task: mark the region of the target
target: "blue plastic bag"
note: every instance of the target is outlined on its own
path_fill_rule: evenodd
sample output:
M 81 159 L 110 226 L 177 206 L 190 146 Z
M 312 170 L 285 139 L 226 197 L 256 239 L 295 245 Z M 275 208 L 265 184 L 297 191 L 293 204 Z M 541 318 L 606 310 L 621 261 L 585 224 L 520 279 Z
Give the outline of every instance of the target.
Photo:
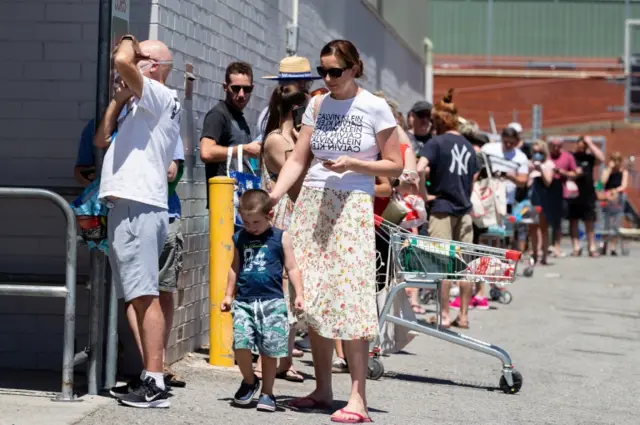
M 81 235 L 83 239 L 91 249 L 97 248 L 108 255 L 107 226 L 107 218 L 108 210 L 107 206 L 98 199 L 100 184 L 100 178 L 98 177 L 88 186 L 85 189 L 80 196 L 73 201 L 70 205 L 76 217 L 81 230 Z

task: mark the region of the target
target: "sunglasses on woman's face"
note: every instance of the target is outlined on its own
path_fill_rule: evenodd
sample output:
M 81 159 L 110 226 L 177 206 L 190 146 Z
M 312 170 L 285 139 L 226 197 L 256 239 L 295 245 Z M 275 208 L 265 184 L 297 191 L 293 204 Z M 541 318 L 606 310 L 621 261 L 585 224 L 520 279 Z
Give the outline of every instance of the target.
M 416 117 L 420 119 L 430 118 L 431 115 L 430 114 L 428 111 L 421 111 L 415 113 Z
M 243 90 L 245 94 L 251 94 L 255 86 L 251 85 L 230 85 L 229 87 L 232 92 L 236 94 L 237 94 L 242 90 Z
M 345 70 L 350 69 L 348 68 L 334 68 L 326 69 L 318 65 L 317 70 L 318 74 L 323 78 L 325 78 L 328 74 L 331 78 L 335 79 L 340 78 Z

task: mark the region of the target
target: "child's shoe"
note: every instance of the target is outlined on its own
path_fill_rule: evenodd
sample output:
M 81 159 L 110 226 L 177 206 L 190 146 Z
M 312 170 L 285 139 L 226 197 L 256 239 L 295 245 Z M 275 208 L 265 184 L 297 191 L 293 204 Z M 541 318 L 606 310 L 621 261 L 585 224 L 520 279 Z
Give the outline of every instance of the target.
M 257 408 L 258 411 L 270 412 L 274 412 L 276 409 L 276 399 L 274 395 L 261 394 L 258 401 Z
M 257 376 L 254 375 L 254 384 L 248 384 L 243 380 L 238 390 L 234 396 L 234 402 L 239 405 L 247 405 L 251 403 L 255 395 L 258 391 L 260 386 L 260 382 Z

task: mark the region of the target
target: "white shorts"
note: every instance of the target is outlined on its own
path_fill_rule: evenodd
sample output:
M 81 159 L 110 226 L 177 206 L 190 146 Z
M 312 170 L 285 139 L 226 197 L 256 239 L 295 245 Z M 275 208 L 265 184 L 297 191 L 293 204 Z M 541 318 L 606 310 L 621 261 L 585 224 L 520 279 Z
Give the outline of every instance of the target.
M 166 209 L 124 199 L 119 199 L 111 203 L 107 221 L 109 248 L 109 258 L 114 286 L 118 298 L 123 298 L 127 302 L 142 296 L 158 296 L 159 260 L 168 232 L 168 213 Z

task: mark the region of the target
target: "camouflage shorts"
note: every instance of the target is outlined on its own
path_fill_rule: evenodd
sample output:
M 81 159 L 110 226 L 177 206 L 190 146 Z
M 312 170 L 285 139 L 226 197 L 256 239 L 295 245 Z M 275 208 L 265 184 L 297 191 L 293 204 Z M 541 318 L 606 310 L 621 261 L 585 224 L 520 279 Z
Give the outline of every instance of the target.
M 234 300 L 232 311 L 233 318 L 234 350 L 245 349 L 270 357 L 279 358 L 288 356 L 288 340 L 289 328 L 287 306 L 284 299 L 273 299 L 271 300 L 258 300 L 247 302 Z

